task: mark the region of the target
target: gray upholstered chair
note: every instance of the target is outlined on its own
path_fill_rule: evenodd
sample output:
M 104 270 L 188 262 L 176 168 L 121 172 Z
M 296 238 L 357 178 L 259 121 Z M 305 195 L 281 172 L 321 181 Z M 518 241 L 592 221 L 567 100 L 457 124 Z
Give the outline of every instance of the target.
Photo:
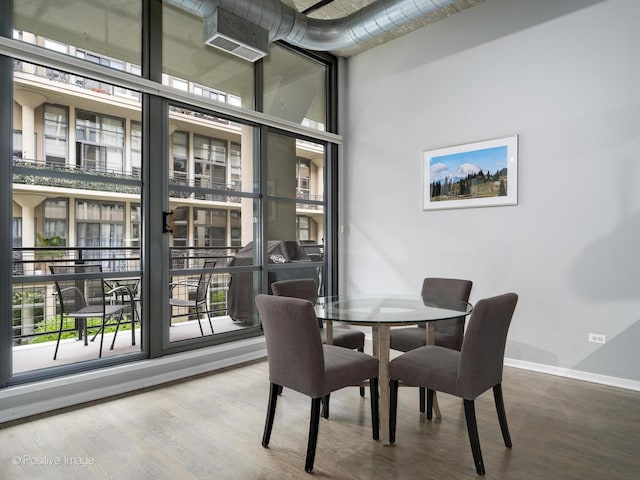
M 483 476 L 485 472 L 477 429 L 474 400 L 485 391 L 492 388 L 503 439 L 506 447 L 511 448 L 512 444 L 508 428 L 501 387 L 505 346 L 508 331 L 518 298 L 513 292 L 478 301 L 474 307 L 460 351 L 432 345 L 422 347 L 403 354 L 391 361 L 389 366 L 390 386 L 390 441 L 395 442 L 398 389 L 399 381 L 427 388 L 427 418 L 432 419 L 432 407 L 433 391 L 439 391 L 463 398 L 468 433 L 477 473 Z
M 472 288 L 472 281 L 460 279 L 438 278 L 428 278 L 423 279 L 421 294 L 425 299 L 432 298 L 438 300 L 457 300 L 467 302 Z M 459 351 L 462 345 L 466 317 L 462 316 L 452 319 L 435 322 L 435 345 Z M 426 337 L 425 324 L 421 324 L 415 327 L 399 328 L 391 329 L 390 338 L 390 348 L 398 351 L 407 352 L 426 345 Z M 420 412 L 425 412 L 425 388 L 419 388 L 419 404 Z
M 315 305 L 318 298 L 318 288 L 314 279 L 302 279 L 288 280 L 273 282 L 271 286 L 274 295 L 299 298 L 308 300 Z M 333 331 L 332 344 L 338 346 L 364 352 L 364 346 L 365 336 L 364 332 L 357 330 L 342 328 L 334 326 Z M 326 344 L 326 329 L 324 329 L 322 320 L 318 320 L 318 325 L 320 329 L 322 342 Z M 328 404 L 325 404 L 323 415 L 328 418 Z M 364 388 L 360 386 L 360 395 L 364 397 Z
M 269 368 L 270 394 L 262 446 L 268 447 L 273 424 L 279 391 L 282 385 L 312 398 L 311 416 L 305 467 L 306 472 L 312 472 L 318 435 L 321 400 L 332 392 L 342 388 L 369 380 L 371 393 L 371 410 L 373 437 L 376 441 L 379 437 L 378 402 L 378 360 L 370 355 L 336 346 L 322 344 L 313 305 L 307 300 L 269 295 L 258 295 L 255 300 L 262 323 L 266 342 Z

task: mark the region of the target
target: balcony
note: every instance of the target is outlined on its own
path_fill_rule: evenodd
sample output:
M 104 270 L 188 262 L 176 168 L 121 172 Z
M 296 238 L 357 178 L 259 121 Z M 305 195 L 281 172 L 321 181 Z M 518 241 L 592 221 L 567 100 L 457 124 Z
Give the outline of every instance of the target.
M 98 358 L 100 336 L 86 346 L 80 337 L 82 329 L 77 319 L 67 318 L 64 322 L 57 359 L 53 360 L 54 353 L 61 321 L 54 280 L 60 276 L 54 277 L 50 272 L 50 265 L 76 265 L 99 264 L 102 268 L 101 278 L 109 285 L 128 285 L 130 293 L 126 299 L 111 298 L 111 302 L 126 303 L 121 326 L 117 334 L 112 351 L 109 347 L 115 335 L 115 323 L 105 330 L 102 353 L 103 358 L 140 351 L 140 325 L 139 280 L 141 276 L 139 249 L 130 247 L 37 247 L 33 248 L 13 248 L 13 372 L 17 373 L 84 361 Z M 190 274 L 188 270 L 201 268 L 204 258 L 215 258 L 217 267 L 226 267 L 237 249 L 229 246 L 207 249 L 173 248 L 171 265 L 176 274 L 172 276 L 172 282 L 194 282 L 198 274 Z M 227 297 L 230 273 L 226 272 L 214 273 L 207 292 L 207 307 L 210 312 L 216 334 L 247 328 L 235 322 L 228 316 Z M 190 310 L 175 308 L 173 313 L 170 337 L 172 342 L 201 337 L 198 321 Z M 90 319 L 87 338 L 91 339 L 101 323 L 101 318 Z M 186 298 L 194 294 L 185 289 L 173 293 Z M 203 318 L 203 324 L 209 323 Z
M 141 189 L 141 180 L 139 174 L 135 175 L 128 172 L 104 169 L 100 169 L 49 162 L 42 160 L 25 159 L 13 157 L 13 183 L 19 185 L 41 186 L 117 193 L 122 194 L 140 195 Z

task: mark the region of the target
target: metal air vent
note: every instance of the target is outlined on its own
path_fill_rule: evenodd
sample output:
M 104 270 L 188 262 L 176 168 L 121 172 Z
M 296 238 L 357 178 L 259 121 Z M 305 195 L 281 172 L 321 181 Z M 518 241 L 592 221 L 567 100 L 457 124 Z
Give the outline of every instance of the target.
M 204 19 L 203 39 L 204 43 L 249 61 L 254 62 L 268 54 L 268 31 L 259 26 L 218 7 L 211 16 Z

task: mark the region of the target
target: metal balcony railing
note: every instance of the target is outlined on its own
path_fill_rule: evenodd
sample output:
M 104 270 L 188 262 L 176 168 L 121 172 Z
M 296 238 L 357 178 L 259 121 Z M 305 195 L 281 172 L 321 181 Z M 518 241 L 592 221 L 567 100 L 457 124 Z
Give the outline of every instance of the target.
M 141 191 L 141 183 L 140 174 L 119 170 L 62 164 L 33 159 L 26 159 L 13 157 L 13 183 L 18 184 L 80 189 L 94 191 L 106 191 L 139 195 Z
M 102 267 L 102 276 L 107 283 L 130 281 L 141 276 L 140 249 L 136 247 L 48 247 L 13 248 L 13 341 L 14 345 L 55 340 L 61 321 L 55 294 L 54 278 L 48 269 L 52 265 L 89 264 L 99 263 Z M 240 247 L 223 246 L 203 248 L 189 247 L 175 247 L 171 249 L 171 269 L 181 272 L 171 277 L 173 282 L 193 282 L 199 274 L 190 274 L 187 270 L 196 270 L 202 267 L 206 259 L 215 259 L 217 268 L 226 267 Z M 228 315 L 227 296 L 230 273 L 214 271 L 207 294 L 209 311 L 213 317 Z M 71 319 L 65 319 L 63 336 L 73 336 L 77 334 L 78 324 Z M 133 313 L 130 309 L 125 312 L 125 328 L 131 328 Z M 186 290 L 174 293 L 187 298 L 194 293 Z M 190 312 L 176 312 L 177 316 L 186 316 Z M 98 318 L 95 323 L 99 325 Z

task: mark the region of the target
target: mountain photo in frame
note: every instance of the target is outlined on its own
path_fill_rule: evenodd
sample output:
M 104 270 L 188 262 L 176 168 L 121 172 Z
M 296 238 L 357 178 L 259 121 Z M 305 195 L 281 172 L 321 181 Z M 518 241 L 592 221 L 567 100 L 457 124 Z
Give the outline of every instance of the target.
M 423 181 L 424 210 L 513 205 L 517 205 L 518 135 L 425 151 L 423 158 Z

